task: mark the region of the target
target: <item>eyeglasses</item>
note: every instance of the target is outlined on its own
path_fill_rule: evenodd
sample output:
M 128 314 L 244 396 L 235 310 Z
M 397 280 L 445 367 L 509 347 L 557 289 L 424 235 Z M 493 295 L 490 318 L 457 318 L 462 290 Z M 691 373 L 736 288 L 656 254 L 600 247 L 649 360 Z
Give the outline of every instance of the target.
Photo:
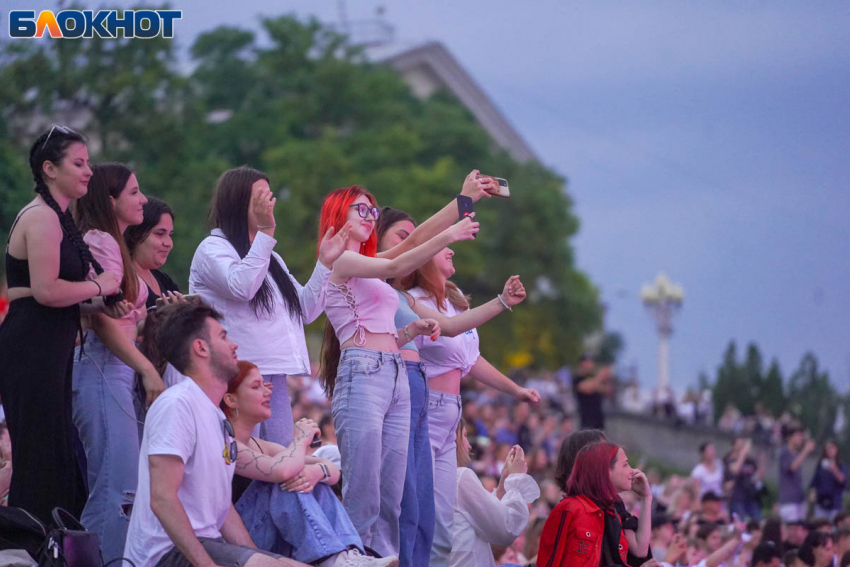
M 40 151 L 44 149 L 52 134 L 54 130 L 58 130 L 61 133 L 66 135 L 73 132 L 70 128 L 57 124 L 53 124 L 49 133 Z
M 223 457 L 227 465 L 229 465 L 237 459 L 238 451 L 233 427 L 229 420 L 223 420 L 222 424 L 224 439 L 224 444 Z M 228 441 L 228 436 L 230 437 L 230 441 Z
M 371 207 L 363 203 L 358 203 L 349 206 L 349 208 L 357 208 L 359 216 L 364 219 L 368 218 L 369 212 L 373 216 L 376 221 L 380 218 L 380 210 L 376 207 Z

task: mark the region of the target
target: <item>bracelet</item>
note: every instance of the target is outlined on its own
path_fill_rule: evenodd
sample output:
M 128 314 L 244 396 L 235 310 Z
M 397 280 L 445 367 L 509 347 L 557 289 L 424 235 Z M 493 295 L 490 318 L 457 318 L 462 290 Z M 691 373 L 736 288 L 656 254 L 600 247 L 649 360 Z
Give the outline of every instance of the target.
M 408 331 L 407 326 L 406 326 L 402 329 L 404 333 L 408 343 L 412 341 L 412 340 L 409 335 Z
M 258 225 L 257 228 L 260 229 L 275 228 L 276 226 L 276 224 L 272 224 L 274 225 Z
M 322 481 L 329 479 L 331 476 L 329 471 L 327 465 L 323 463 L 319 463 L 319 465 L 323 472 L 324 477 L 323 477 Z
M 512 308 L 505 302 L 501 296 L 501 294 L 500 294 L 496 296 L 500 302 L 505 309 L 509 311 L 512 311 Z
M 98 288 L 98 292 L 96 296 L 101 296 L 102 294 L 102 289 L 99 283 L 95 280 L 89 280 L 93 282 Z

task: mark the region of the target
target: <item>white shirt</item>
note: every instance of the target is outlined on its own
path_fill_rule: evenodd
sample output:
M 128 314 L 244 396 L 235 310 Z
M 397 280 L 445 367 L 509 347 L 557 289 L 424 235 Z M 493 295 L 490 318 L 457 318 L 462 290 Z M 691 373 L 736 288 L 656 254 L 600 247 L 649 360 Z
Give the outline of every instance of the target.
M 231 485 L 235 464 L 226 465 L 222 454 L 225 442 L 223 423 L 225 416 L 192 379 L 188 379 L 165 390 L 153 403 L 147 415 L 139 457 L 138 484 L 124 552 L 124 556 L 130 559 L 139 567 L 153 567 L 174 545 L 160 522 L 151 509 L 150 472 L 148 459 L 149 455 L 174 455 L 180 457 L 185 466 L 178 495 L 197 537 L 221 538 L 220 530 L 231 507 Z
M 417 336 L 414 340 L 420 354 L 420 358 L 424 365 L 425 373 L 427 378 L 435 377 L 457 369 L 462 371 L 461 377 L 466 376 L 480 356 L 478 333 L 476 329 L 472 329 L 455 337 L 440 336 L 436 341 L 431 341 L 428 335 Z M 409 294 L 424 305 L 437 311 L 437 305 L 434 297 L 427 297 L 427 291 L 417 287 L 409 290 Z M 446 300 L 445 307 L 442 311 L 447 317 L 453 317 L 463 312 L 455 307 L 450 301 Z
M 540 497 L 540 491 L 536 482 L 528 474 L 510 474 L 505 481 L 505 494 L 501 500 L 485 489 L 473 470 L 463 467 L 457 469 L 457 497 L 454 512 L 452 547 L 449 563 L 450 567 L 495 567 L 495 561 L 491 548 L 491 544 L 510 546 L 527 527 L 529 516 L 528 504 Z
M 718 458 L 715 463 L 715 470 L 711 471 L 702 463 L 697 464 L 692 471 L 691 477 L 698 480 L 700 484 L 699 497 L 710 491 L 713 492 L 718 496 L 723 496 L 723 462 Z
M 301 286 L 292 275 L 281 257 L 273 251 L 276 240 L 262 232 L 258 232 L 247 255 L 242 259 L 220 229 L 214 229 L 209 236 L 200 243 L 194 255 L 190 269 L 189 286 L 190 293 L 199 294 L 203 300 L 221 313 L 229 336 L 238 345 L 238 358 L 255 363 L 263 375 L 283 374 L 292 375 L 310 374 L 310 361 L 305 338 L 303 324 L 313 322 L 324 310 L 325 290 L 331 271 L 318 262 L 306 286 Z M 291 317 L 279 290 L 269 274 L 271 256 L 275 258 L 289 276 L 297 291 L 303 314 L 303 321 Z M 255 314 L 249 303 L 266 279 L 270 282 L 273 294 L 274 308 L 271 314 L 261 311 Z

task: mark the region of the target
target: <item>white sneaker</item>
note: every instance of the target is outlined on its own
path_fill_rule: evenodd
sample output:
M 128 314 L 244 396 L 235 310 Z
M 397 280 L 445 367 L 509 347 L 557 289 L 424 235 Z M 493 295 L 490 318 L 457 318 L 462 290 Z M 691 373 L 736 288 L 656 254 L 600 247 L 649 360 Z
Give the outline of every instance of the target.
M 337 555 L 336 560 L 333 564 L 333 567 L 397 567 L 399 563 L 397 556 L 392 556 L 381 558 L 375 558 L 363 555 L 356 549 L 352 549 Z

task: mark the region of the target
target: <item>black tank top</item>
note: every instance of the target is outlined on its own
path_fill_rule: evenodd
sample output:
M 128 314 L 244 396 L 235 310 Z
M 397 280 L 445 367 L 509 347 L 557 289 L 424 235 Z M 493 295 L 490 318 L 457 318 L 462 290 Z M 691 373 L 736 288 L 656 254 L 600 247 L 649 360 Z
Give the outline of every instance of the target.
M 234 474 L 232 481 L 232 503 L 235 504 L 254 480 L 235 474 Z M 257 447 L 261 453 L 264 453 L 258 442 L 252 437 L 251 439 Z
M 68 281 L 83 281 L 86 275 L 83 271 L 83 263 L 78 250 L 71 240 L 65 233 L 63 227 L 63 238 L 60 244 L 60 255 L 59 278 Z M 33 206 L 23 210 L 13 224 L 9 232 L 9 236 L 7 240 L 7 249 L 5 255 L 5 259 L 8 288 L 23 287 L 30 287 L 31 283 L 28 260 L 15 258 L 8 251 L 8 243 L 15 227 L 23 214 L 38 205 Z

